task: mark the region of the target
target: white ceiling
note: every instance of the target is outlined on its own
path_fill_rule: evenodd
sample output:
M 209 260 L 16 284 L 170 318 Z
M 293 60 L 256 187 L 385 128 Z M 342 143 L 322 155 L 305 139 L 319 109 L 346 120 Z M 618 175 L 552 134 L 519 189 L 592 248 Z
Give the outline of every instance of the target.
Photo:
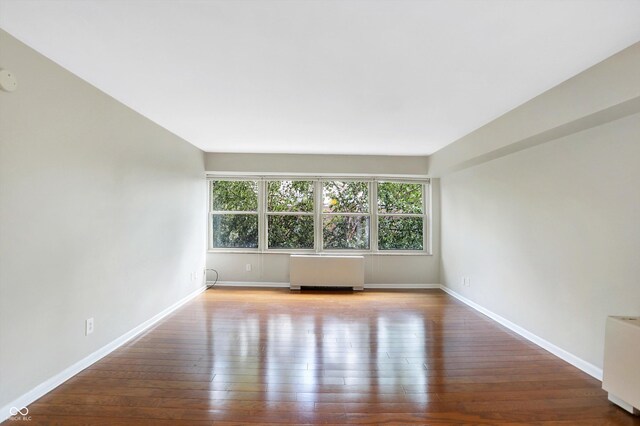
M 110 95 L 207 152 L 243 152 L 423 155 L 433 152 L 640 39 L 640 0 L 493 0 L 471 1 L 342 0 L 144 1 L 0 0 L 0 27 Z

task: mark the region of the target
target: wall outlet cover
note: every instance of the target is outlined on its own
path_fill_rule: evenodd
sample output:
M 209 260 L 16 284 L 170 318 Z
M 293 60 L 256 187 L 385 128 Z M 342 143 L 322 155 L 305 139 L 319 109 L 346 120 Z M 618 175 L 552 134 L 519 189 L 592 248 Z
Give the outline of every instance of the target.
M 94 329 L 94 318 L 90 318 L 85 320 L 85 335 L 88 335 L 93 333 Z

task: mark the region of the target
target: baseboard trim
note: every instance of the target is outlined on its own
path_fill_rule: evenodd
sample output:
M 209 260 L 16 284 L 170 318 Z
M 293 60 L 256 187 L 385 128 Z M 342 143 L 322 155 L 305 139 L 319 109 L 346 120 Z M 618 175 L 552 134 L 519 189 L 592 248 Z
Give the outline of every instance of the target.
M 598 380 L 602 381 L 603 373 L 602 369 L 588 362 L 544 339 L 519 326 L 470 300 L 442 284 L 441 289 L 448 294 L 465 304 L 528 340 L 567 362 Z
M 290 284 L 287 282 L 254 282 L 232 281 L 220 281 L 214 286 L 227 287 L 251 287 L 274 288 L 289 288 Z
M 54 389 L 72 377 L 104 357 L 148 329 L 180 307 L 203 292 L 207 288 L 203 286 L 162 311 L 133 329 L 60 372 L 14 400 L 0 409 L 0 422 L 2 422 L 10 417 L 10 411 L 11 407 L 15 407 L 19 409 L 25 407 Z
M 412 283 L 394 284 L 390 283 L 386 283 L 366 284 L 365 282 L 364 287 L 366 289 L 440 289 L 442 285 L 438 284 L 430 284 Z
M 416 283 L 398 284 L 384 283 L 368 284 L 364 283 L 364 289 L 441 289 L 441 284 L 424 284 Z M 273 288 L 289 288 L 290 284 L 287 282 L 252 282 L 230 281 L 220 281 L 215 285 L 222 287 L 250 287 Z

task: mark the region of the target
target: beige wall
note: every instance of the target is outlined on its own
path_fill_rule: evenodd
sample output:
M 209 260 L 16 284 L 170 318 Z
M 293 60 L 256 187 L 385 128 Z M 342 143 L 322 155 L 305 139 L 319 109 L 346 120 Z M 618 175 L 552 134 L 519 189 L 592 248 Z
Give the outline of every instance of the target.
M 289 283 L 289 254 L 251 254 L 209 253 L 207 257 L 207 267 L 219 270 L 219 280 L 227 282 L 262 283 Z M 434 256 L 407 256 L 374 255 L 365 257 L 365 284 L 434 284 L 439 283 L 439 259 Z M 252 264 L 252 271 L 248 273 L 245 269 L 246 264 Z
M 205 244 L 204 160 L 202 152 L 109 97 L 14 39 L 0 30 L 0 66 L 14 72 L 19 82 L 18 91 L 0 93 L 0 408 L 41 383 L 147 320 L 201 286 Z M 84 321 L 90 317 L 95 318 L 95 333 L 84 336 Z M 199 280 L 191 281 L 190 273 L 198 271 Z
M 398 175 L 427 175 L 428 157 L 414 156 L 386 156 L 364 155 L 324 155 L 302 154 L 254 154 L 206 153 L 205 158 L 206 171 L 211 172 L 249 172 L 262 173 L 349 174 Z
M 605 319 L 607 315 L 640 315 L 640 263 L 636 260 L 640 249 L 640 197 L 638 191 L 640 187 L 640 115 L 636 114 L 611 123 L 443 177 L 442 182 L 442 282 L 455 291 L 597 367 L 602 368 Z M 463 275 L 472 278 L 470 287 L 461 286 Z
M 432 174 L 441 176 L 442 283 L 463 296 L 588 363 L 592 372 L 602 367 L 605 319 L 607 315 L 640 315 L 640 263 L 635 259 L 640 251 L 640 228 L 637 223 L 640 212 L 640 135 L 640 44 L 636 44 L 503 116 L 433 155 L 430 160 Z M 470 286 L 461 285 L 464 276 L 471 278 Z
M 518 107 L 457 141 L 438 151 L 429 157 L 429 175 L 440 176 L 503 156 L 618 119 L 640 111 L 640 42 L 633 45 Z
M 323 174 L 348 175 L 354 174 L 367 175 L 426 175 L 427 157 L 409 157 L 329 155 L 248 154 L 231 154 L 209 153 L 205 155 L 207 172 L 240 174 L 244 173 Z M 436 178 L 432 183 L 432 219 L 431 234 L 433 255 L 365 255 L 365 284 L 439 284 L 439 183 Z M 289 283 L 289 255 L 279 254 L 249 254 L 210 252 L 207 256 L 207 267 L 218 270 L 221 281 L 272 283 Z M 246 271 L 246 264 L 252 264 L 250 273 Z

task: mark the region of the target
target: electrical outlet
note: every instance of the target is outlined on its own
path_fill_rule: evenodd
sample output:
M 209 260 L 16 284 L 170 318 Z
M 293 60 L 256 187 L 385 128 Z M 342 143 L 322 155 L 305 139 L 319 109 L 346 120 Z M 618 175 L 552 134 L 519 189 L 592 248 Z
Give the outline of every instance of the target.
M 251 272 L 252 270 L 252 265 L 250 264 L 246 264 L 245 268 L 246 272 Z
M 471 283 L 471 281 L 470 277 L 466 276 L 463 276 L 462 279 L 462 285 L 465 287 L 470 287 Z
M 197 272 L 191 272 L 190 275 L 191 281 L 196 281 L 197 277 Z
M 88 335 L 93 333 L 94 329 L 94 318 L 90 318 L 85 320 L 85 335 Z

